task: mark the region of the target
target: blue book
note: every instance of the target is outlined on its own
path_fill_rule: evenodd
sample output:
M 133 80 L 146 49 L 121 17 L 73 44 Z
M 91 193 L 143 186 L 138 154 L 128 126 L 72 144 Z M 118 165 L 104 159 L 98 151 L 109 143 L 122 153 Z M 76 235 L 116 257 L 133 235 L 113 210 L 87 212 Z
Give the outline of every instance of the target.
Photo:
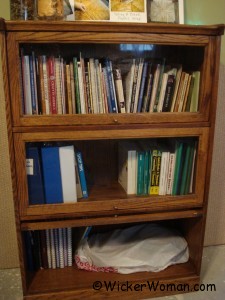
M 139 114 L 142 110 L 142 105 L 143 101 L 144 93 L 145 84 L 147 76 L 148 62 L 144 62 L 143 70 L 142 75 L 140 89 L 138 103 L 137 111 Z
M 24 234 L 24 242 L 26 254 L 27 265 L 27 269 L 30 271 L 35 271 L 35 267 L 33 253 L 33 240 L 30 231 L 25 231 Z
M 41 162 L 40 149 L 36 146 L 28 146 L 26 149 L 26 162 L 27 178 L 28 186 L 29 204 L 33 205 L 34 204 L 45 204 L 44 188 L 42 170 Z
M 83 198 L 88 198 L 88 193 L 86 179 L 85 174 L 83 161 L 81 152 L 80 151 L 76 151 L 76 157 L 78 169 L 78 172 L 80 180 L 81 188 L 83 196 Z
M 44 187 L 46 203 L 48 204 L 63 203 L 62 185 L 61 180 L 60 162 L 59 157 L 59 147 L 43 147 L 41 148 L 42 160 L 43 173 L 44 183 Z
M 111 107 L 112 113 L 117 113 L 118 111 L 117 105 L 117 101 L 115 91 L 113 75 L 112 70 L 112 63 L 107 57 L 105 60 L 106 71 L 108 82 L 110 98 L 111 103 Z

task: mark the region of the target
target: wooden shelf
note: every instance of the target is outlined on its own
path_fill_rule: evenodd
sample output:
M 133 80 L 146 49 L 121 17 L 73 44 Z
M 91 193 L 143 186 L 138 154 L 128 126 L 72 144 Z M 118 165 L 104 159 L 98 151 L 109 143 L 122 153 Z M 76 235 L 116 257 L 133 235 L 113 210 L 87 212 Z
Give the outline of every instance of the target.
M 192 284 L 199 282 L 199 278 L 191 262 L 183 264 L 179 264 L 169 267 L 163 271 L 154 273 L 152 272 L 145 272 L 129 274 L 122 274 L 94 272 L 90 272 L 83 270 L 79 270 L 75 267 L 68 267 L 63 269 L 47 270 L 39 270 L 34 276 L 27 292 L 27 299 L 42 299 L 42 295 L 48 293 L 50 298 L 59 299 L 63 296 L 65 291 L 69 295 L 63 299 L 80 299 L 79 294 L 85 299 L 98 299 L 104 296 L 108 298 L 115 297 L 117 290 L 113 292 L 108 292 L 103 287 L 101 291 L 94 291 L 93 286 L 94 282 L 99 281 L 103 283 L 106 282 L 115 282 L 121 284 L 132 283 L 132 285 L 139 284 L 150 284 L 154 281 L 156 285 L 158 280 L 162 284 L 185 284 L 185 280 L 191 281 L 190 288 L 191 289 Z M 147 286 L 143 290 L 143 292 L 138 292 L 138 297 L 148 296 L 152 297 L 157 295 L 160 291 L 150 292 Z M 132 293 L 125 293 L 123 299 L 137 299 L 137 291 Z M 168 294 L 172 294 L 170 290 Z

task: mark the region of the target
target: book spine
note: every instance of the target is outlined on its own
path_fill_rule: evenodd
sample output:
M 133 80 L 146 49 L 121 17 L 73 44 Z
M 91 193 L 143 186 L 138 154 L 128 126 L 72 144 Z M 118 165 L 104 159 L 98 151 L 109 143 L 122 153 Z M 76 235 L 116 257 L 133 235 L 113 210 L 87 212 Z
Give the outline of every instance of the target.
M 148 62 L 144 62 L 142 75 L 140 89 L 138 102 L 137 111 L 138 113 L 142 111 L 143 102 L 145 86 L 146 84 L 147 73 L 148 67 Z
M 47 62 L 47 58 L 44 54 L 42 57 L 43 76 L 43 81 L 44 91 L 45 107 L 46 114 L 49 115 L 50 113 L 50 103 L 49 86 L 48 79 Z
M 95 67 L 94 58 L 90 58 L 89 61 L 90 80 L 91 86 L 92 99 L 93 109 L 93 113 L 96 114 L 100 111 L 98 111 L 97 94 L 96 78 L 96 74 Z
M 50 235 L 50 230 L 48 229 L 45 230 L 46 240 L 47 254 L 48 268 L 52 268 L 51 252 L 51 248 Z
M 144 96 L 143 103 L 142 112 L 149 112 L 150 106 L 150 101 L 152 92 L 153 82 L 153 75 L 150 69 L 149 73 L 150 72 L 147 79 L 147 85 L 145 93 L 144 91 Z
M 165 95 L 163 103 L 162 111 L 165 112 L 169 112 L 171 108 L 172 103 L 172 99 L 174 91 L 175 77 L 174 75 L 170 74 L 169 74 L 166 88 Z
M 31 95 L 32 109 L 32 113 L 33 115 L 37 115 L 38 113 L 37 93 L 36 78 L 36 69 L 34 63 L 34 58 L 33 56 L 29 56 L 29 60 L 30 74 L 30 83 Z
M 39 114 L 46 114 L 44 98 L 44 91 L 43 74 L 42 58 L 43 57 L 39 56 L 35 58 L 36 62 L 36 68 L 37 74 L 36 78 L 37 82 L 37 90 L 38 104 Z
M 27 180 L 28 186 L 29 204 L 33 205 L 34 204 L 44 204 L 45 202 L 44 188 L 42 172 L 41 160 L 40 151 L 38 147 L 33 147 L 27 146 L 26 151 L 26 166 Z
M 42 162 L 42 166 L 44 182 L 44 186 L 46 203 L 50 204 L 61 203 L 63 202 L 62 186 L 61 179 L 60 163 L 59 154 L 59 147 L 53 147 L 49 146 L 51 147 L 42 147 L 41 150 Z
M 134 68 L 134 72 L 133 79 L 132 89 L 130 105 L 130 112 L 132 113 L 134 112 L 135 98 L 137 86 L 138 74 L 139 66 L 140 62 L 139 58 L 138 60 L 136 60 Z
M 58 233 L 58 229 L 53 228 L 55 229 L 53 229 L 54 239 L 55 252 L 56 260 L 56 268 L 59 268 L 60 266 L 60 262 L 59 247 L 59 240 Z
M 79 115 L 81 112 L 80 95 L 79 84 L 78 72 L 77 59 L 75 56 L 73 59 L 74 73 L 75 89 L 76 108 L 76 111 Z
M 121 74 L 121 70 L 119 68 L 115 68 L 117 69 L 114 69 L 114 73 L 115 85 L 116 92 L 118 103 L 118 111 L 121 113 L 125 113 L 125 102 L 123 88 L 122 78 Z
M 141 83 L 143 70 L 144 60 L 143 58 L 140 58 L 138 69 L 137 82 L 135 94 L 134 105 L 133 112 L 136 113 L 137 111 L 138 103 L 140 92 Z
M 144 152 L 142 151 L 137 151 L 137 195 L 142 195 L 144 190 Z
M 72 266 L 72 228 L 68 227 L 70 228 L 67 228 L 67 250 L 68 262 L 68 266 Z
M 41 256 L 42 268 L 47 269 L 48 267 L 48 263 L 47 248 L 46 239 L 46 235 L 44 230 L 40 230 L 40 250 Z
M 58 229 L 59 246 L 59 266 L 60 268 L 64 268 L 65 267 L 64 263 L 64 259 L 63 244 L 63 229 L 61 228 Z
M 72 114 L 73 113 L 72 104 L 72 93 L 71 86 L 70 69 L 70 65 L 68 64 L 66 64 L 66 80 L 67 96 L 67 112 L 68 114 Z
M 98 59 L 96 59 L 94 60 L 95 66 L 95 72 L 96 84 L 97 100 L 98 111 L 99 113 L 103 113 L 103 100 L 102 93 L 102 89 L 101 85 L 102 87 L 100 72 L 100 64 Z
M 77 62 L 78 72 L 78 79 L 79 85 L 80 97 L 81 113 L 81 114 L 85 114 L 86 112 L 86 107 L 84 95 L 84 94 L 83 77 L 81 63 L 79 62 Z
M 106 60 L 106 70 L 109 89 L 111 105 L 112 111 L 110 112 L 115 113 L 119 112 L 118 111 L 117 106 L 117 102 L 115 92 L 114 81 L 112 71 L 111 63 L 107 58 Z
M 82 192 L 84 198 L 88 198 L 88 193 L 86 179 L 85 174 L 83 161 L 81 152 L 79 151 L 75 151 L 76 155 L 78 169 L 80 180 Z
M 56 258 L 55 243 L 54 238 L 55 240 L 54 233 L 54 229 L 49 229 L 50 235 L 50 245 L 51 261 L 51 265 L 52 269 L 56 269 Z
M 151 178 L 150 191 L 150 195 L 158 195 L 159 193 L 159 183 L 160 177 L 161 159 L 161 151 L 159 150 L 153 150 L 152 153 L 152 157 L 151 174 Z
M 55 74 L 56 92 L 56 96 L 57 110 L 57 114 L 62 114 L 62 97 L 61 82 L 62 78 L 61 77 L 61 68 L 60 63 L 61 65 L 60 58 L 61 57 L 57 57 L 56 59 L 55 57 Z
M 75 161 L 74 146 L 72 145 L 70 146 L 63 146 L 59 147 L 59 158 L 60 162 L 61 180 L 62 184 L 63 202 L 66 203 L 73 203 L 77 201 L 76 181 L 75 166 Z
M 57 114 L 57 105 L 56 88 L 55 71 L 55 59 L 52 55 L 51 57 L 49 57 L 47 61 L 48 71 L 49 84 L 50 96 L 51 106 L 50 104 L 51 109 L 51 113 L 53 114 Z
M 25 101 L 24 102 L 25 110 L 25 114 L 28 115 L 32 115 L 32 106 L 31 91 L 30 74 L 29 60 L 29 56 L 28 55 L 24 55 L 23 57 L 22 55 L 22 64 L 23 74 L 24 92 L 24 97 Z
M 167 195 L 171 195 L 172 193 L 173 182 L 174 178 L 175 162 L 175 153 L 170 153 L 169 160 L 168 173 L 167 184 L 166 193 Z
M 108 108 L 108 112 L 111 113 L 112 111 L 111 99 L 109 86 L 107 72 L 106 68 L 103 68 L 103 73 L 105 85 L 107 100 Z

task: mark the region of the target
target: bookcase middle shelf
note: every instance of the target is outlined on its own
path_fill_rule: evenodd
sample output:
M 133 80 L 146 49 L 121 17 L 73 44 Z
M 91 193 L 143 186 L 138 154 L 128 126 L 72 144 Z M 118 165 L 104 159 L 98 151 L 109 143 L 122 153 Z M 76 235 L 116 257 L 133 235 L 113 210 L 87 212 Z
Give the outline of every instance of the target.
M 16 146 L 16 172 L 18 172 L 18 184 L 19 210 L 22 220 L 35 219 L 42 219 L 48 216 L 61 217 L 65 214 L 72 216 L 80 216 L 84 214 L 88 216 L 116 214 L 120 215 L 129 213 L 167 211 L 187 209 L 192 207 L 197 208 L 202 207 L 204 200 L 204 190 L 202 181 L 206 173 L 205 164 L 207 158 L 204 154 L 203 148 L 208 144 L 207 128 L 193 128 L 191 134 L 188 128 L 182 128 L 174 130 L 164 128 L 164 130 L 154 129 L 145 129 L 141 135 L 132 130 L 117 131 L 109 140 L 104 131 L 88 133 L 82 130 L 82 135 L 89 134 L 88 138 L 80 140 L 79 136 L 80 132 L 62 132 L 60 136 L 54 133 L 43 133 L 35 132 L 31 135 L 27 133 L 15 133 Z M 130 165 L 129 150 L 134 151 L 134 165 Z M 81 163 L 81 167 L 77 156 L 79 152 Z M 123 134 L 130 135 L 130 138 L 124 138 Z M 170 160 L 172 155 L 174 159 L 173 166 Z M 132 183 L 128 190 L 127 182 Z M 132 149 L 125 148 L 130 144 Z M 65 164 L 68 172 L 64 172 Z M 48 170 L 54 165 L 53 171 Z M 121 151 L 121 145 L 126 147 Z M 132 181 L 127 177 L 132 175 Z M 156 148 L 157 155 L 153 156 Z M 173 168 L 173 180 L 171 173 Z M 82 181 L 86 185 L 85 190 Z M 64 154 L 60 153 L 62 149 Z M 81 172 L 77 169 L 81 168 Z

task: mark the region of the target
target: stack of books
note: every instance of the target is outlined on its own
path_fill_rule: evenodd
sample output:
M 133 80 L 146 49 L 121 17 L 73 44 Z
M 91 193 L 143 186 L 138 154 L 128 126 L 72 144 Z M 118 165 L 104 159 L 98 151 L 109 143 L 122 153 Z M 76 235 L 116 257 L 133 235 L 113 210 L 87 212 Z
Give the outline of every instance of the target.
M 146 195 L 185 195 L 193 192 L 194 186 L 195 161 L 197 146 L 196 140 L 188 138 L 177 138 L 168 144 L 168 143 L 164 141 L 160 142 L 153 140 L 133 142 L 121 141 L 118 147 L 119 158 L 118 163 L 118 181 L 125 190 L 127 194 Z
M 29 200 L 29 204 L 42 204 L 71 203 L 77 202 L 77 198 L 87 198 L 88 194 L 87 185 L 82 155 L 80 151 L 75 149 L 73 145 L 61 146 L 42 146 L 28 143 L 26 149 L 26 165 Z
M 81 52 L 79 57 L 73 57 L 69 62 L 61 56 L 52 56 L 42 55 L 36 56 L 34 52 L 30 55 L 25 55 L 22 48 L 21 59 L 21 68 L 23 92 L 23 113 L 27 115 L 50 114 L 90 114 L 160 112 L 198 112 L 199 87 L 200 83 L 200 71 L 196 70 L 186 72 L 181 65 L 167 63 L 165 58 L 154 60 L 147 58 L 134 58 L 114 63 L 108 58 L 83 58 Z
M 33 271 L 43 268 L 48 269 L 63 268 L 68 266 L 72 266 L 72 228 L 69 227 L 67 228 L 49 229 L 43 230 L 28 231 L 24 232 L 24 242 L 27 256 L 27 262 L 28 270 Z

